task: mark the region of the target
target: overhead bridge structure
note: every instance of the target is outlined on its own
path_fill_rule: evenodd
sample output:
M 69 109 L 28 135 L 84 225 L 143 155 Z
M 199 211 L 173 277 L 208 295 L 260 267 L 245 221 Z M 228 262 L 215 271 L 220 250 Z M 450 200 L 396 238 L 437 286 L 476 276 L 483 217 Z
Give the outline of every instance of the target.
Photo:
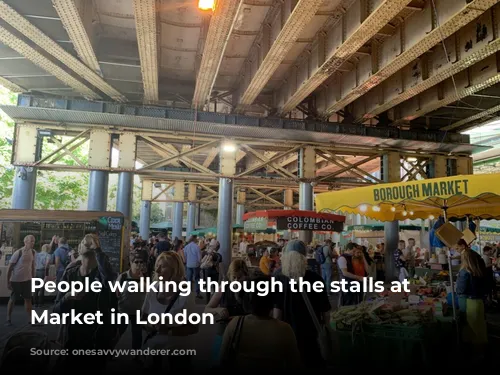
M 197 0 L 0 0 L 0 84 L 19 94 L 17 106 L 0 106 L 16 123 L 13 163 L 18 169 L 13 196 L 13 208 L 33 208 L 36 171 L 44 169 L 90 172 L 88 210 L 106 209 L 108 173 L 119 173 L 117 209 L 130 217 L 133 175 L 142 177 L 142 231 L 147 234 L 150 206 L 153 201 L 171 201 L 174 205 L 174 236 L 180 237 L 187 202 L 188 229 L 194 229 L 194 213 L 199 205 L 218 208 L 219 241 L 230 250 L 230 231 L 234 205 L 238 223 L 246 209 L 287 208 L 313 209 L 313 193 L 377 183 L 472 173 L 472 154 L 482 148 L 471 144 L 468 136 L 459 133 L 497 115 L 500 77 L 499 0 L 216 0 L 211 9 L 201 10 Z M 88 144 L 89 161 L 81 162 L 73 151 Z M 58 144 L 56 152 L 43 155 L 41 144 L 48 141 Z M 118 165 L 111 163 L 111 150 L 119 150 Z M 60 160 L 69 156 L 75 160 L 70 166 Z

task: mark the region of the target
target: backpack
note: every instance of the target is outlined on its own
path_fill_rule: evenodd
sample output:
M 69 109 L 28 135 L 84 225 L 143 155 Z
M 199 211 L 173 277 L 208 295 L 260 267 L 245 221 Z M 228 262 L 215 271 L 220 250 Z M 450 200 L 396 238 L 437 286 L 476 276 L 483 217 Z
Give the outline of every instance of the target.
M 319 264 L 323 264 L 326 262 L 326 258 L 324 254 L 323 247 L 319 246 L 321 247 L 316 248 L 315 252 L 315 256 L 316 260 Z

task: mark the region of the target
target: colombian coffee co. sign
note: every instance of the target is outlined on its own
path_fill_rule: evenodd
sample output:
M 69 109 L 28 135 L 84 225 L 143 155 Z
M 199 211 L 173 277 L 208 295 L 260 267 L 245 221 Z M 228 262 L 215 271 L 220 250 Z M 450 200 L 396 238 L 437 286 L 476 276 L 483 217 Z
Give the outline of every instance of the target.
M 325 231 L 342 232 L 344 224 L 340 222 L 319 218 L 312 217 L 290 216 L 285 217 L 277 217 L 277 230 L 292 230 L 315 231 Z

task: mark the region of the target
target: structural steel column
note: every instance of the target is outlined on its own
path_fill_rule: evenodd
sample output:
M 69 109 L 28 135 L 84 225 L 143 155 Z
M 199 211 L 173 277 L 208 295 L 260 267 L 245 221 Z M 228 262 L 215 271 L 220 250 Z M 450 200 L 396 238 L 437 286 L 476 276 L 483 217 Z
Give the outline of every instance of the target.
M 196 193 L 196 184 L 188 184 L 188 203 L 187 216 L 186 235 L 187 239 L 195 229 L 195 225 L 197 205 L 196 202 L 197 198 Z
M 457 164 L 457 175 L 468 175 L 473 174 L 473 161 L 471 157 L 459 157 L 458 156 L 456 166 Z
M 246 193 L 244 190 L 238 190 L 237 195 L 236 219 L 236 224 L 239 225 L 243 226 L 244 222 L 243 217 L 245 213 Z
M 393 221 L 384 223 L 385 233 L 385 266 L 386 280 L 389 281 L 397 277 L 396 272 L 393 255 L 398 246 L 399 238 L 399 221 Z M 390 152 L 382 156 L 382 178 L 385 183 L 401 182 L 401 171 L 400 154 L 396 152 Z
M 29 210 L 34 208 L 35 195 L 36 185 L 37 169 L 29 167 L 16 167 L 16 171 L 14 179 L 14 184 L 12 194 L 12 209 L 20 209 Z
M 149 239 L 150 229 L 151 204 L 151 201 L 146 200 L 142 200 L 144 201 L 141 201 L 140 220 L 140 235 L 142 239 L 147 241 Z
M 299 150 L 299 176 L 301 180 L 299 188 L 299 210 L 314 210 L 314 189 L 310 181 L 316 177 L 316 153 L 313 147 L 307 147 Z M 313 233 L 310 231 L 299 231 L 299 239 L 308 245 L 312 241 Z
M 447 159 L 446 157 L 441 155 L 437 155 L 430 161 L 429 168 L 429 178 L 436 178 L 447 177 Z
M 131 219 L 132 215 L 133 186 L 134 173 L 130 172 L 120 172 L 118 180 L 116 202 L 116 211 L 122 213 L 125 218 Z
M 89 153 L 88 164 L 90 168 L 97 168 L 94 170 L 91 169 L 89 179 L 88 198 L 87 211 L 107 211 L 108 186 L 109 180 L 109 172 L 105 170 L 99 170 L 99 168 L 107 169 L 110 165 L 111 153 L 111 136 L 108 132 L 101 130 L 92 130 L 90 136 Z
M 40 155 L 42 143 L 38 136 L 38 131 L 36 127 L 25 125 L 16 125 L 15 141 L 13 149 L 13 162 L 16 164 L 30 163 L 31 164 L 37 161 Z M 30 167 L 16 167 L 11 205 L 13 209 L 34 209 L 36 185 L 37 169 Z
M 174 199 L 175 201 L 173 205 L 173 218 L 172 235 L 172 239 L 182 239 L 183 219 L 184 204 L 185 194 L 185 187 L 183 181 L 175 182 L 174 189 Z
M 119 172 L 116 201 L 116 210 L 124 215 L 126 219 L 132 220 L 132 209 L 134 174 L 136 159 L 136 138 L 135 134 L 125 133 L 120 135 L 119 142 L 119 155 L 118 168 L 126 171 Z
M 289 210 L 293 209 L 293 203 L 294 205 L 293 196 L 293 190 L 291 189 L 287 189 L 285 190 L 284 191 L 284 208 L 285 210 Z
M 217 224 L 217 238 L 220 244 L 220 248 L 219 252 L 222 257 L 224 268 L 224 273 L 226 272 L 231 262 L 232 254 L 232 227 L 233 205 L 233 193 L 234 195 L 233 181 L 230 177 L 234 176 L 236 169 L 236 151 L 226 151 L 222 150 L 220 154 L 220 174 L 224 176 L 219 179 L 218 215 Z
M 109 179 L 109 172 L 105 171 L 95 170 L 91 170 L 89 178 L 88 198 L 87 211 L 100 211 L 102 212 L 107 211 L 108 185 Z
M 151 207 L 152 202 L 153 181 L 147 180 L 142 180 L 142 197 L 140 215 L 140 235 L 144 240 L 148 240 L 150 232 Z

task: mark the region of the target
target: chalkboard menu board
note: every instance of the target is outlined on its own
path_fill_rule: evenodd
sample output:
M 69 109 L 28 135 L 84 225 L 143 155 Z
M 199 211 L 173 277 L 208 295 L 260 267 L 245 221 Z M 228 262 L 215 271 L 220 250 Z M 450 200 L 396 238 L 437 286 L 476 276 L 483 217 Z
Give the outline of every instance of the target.
M 122 217 L 101 217 L 97 224 L 97 232 L 101 244 L 101 248 L 108 256 L 114 272 L 121 272 L 122 231 L 124 222 Z

